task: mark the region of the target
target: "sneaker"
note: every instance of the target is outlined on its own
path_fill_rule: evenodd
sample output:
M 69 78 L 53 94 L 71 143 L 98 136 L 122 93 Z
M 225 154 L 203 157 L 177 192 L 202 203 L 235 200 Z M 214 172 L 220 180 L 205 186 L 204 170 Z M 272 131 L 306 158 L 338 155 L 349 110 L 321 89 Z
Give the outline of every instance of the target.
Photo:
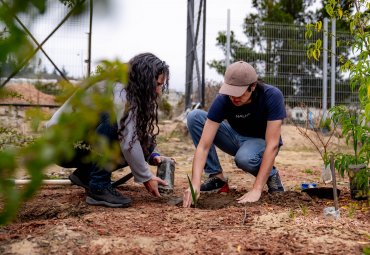
M 284 192 L 285 190 L 278 172 L 277 171 L 274 175 L 269 177 L 267 181 L 268 191 L 269 193 L 280 192 Z
M 210 176 L 205 182 L 201 184 L 200 191 L 203 192 L 220 192 L 218 193 L 225 192 L 225 193 L 229 192 L 228 180 L 223 180 L 216 176 Z
M 101 205 L 109 207 L 128 207 L 130 206 L 132 201 L 129 197 L 125 197 L 114 188 L 111 185 L 107 187 L 108 188 L 97 190 L 93 190 L 95 191 L 89 190 L 87 191 L 87 195 L 86 202 L 91 205 Z
M 70 177 L 68 177 L 72 184 L 72 185 L 76 185 L 80 187 L 85 188 L 87 191 L 89 188 L 89 179 L 86 175 L 82 175 L 80 172 L 82 171 L 78 169 L 73 172 L 73 173 L 68 176 Z

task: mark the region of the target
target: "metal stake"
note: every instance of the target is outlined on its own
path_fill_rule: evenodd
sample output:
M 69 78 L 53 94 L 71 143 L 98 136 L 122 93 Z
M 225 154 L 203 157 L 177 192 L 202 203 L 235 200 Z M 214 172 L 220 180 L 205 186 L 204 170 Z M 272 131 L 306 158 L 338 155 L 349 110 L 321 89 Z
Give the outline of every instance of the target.
M 339 208 L 338 203 L 337 188 L 336 177 L 334 165 L 334 158 L 332 154 L 330 157 L 330 166 L 332 174 L 333 191 L 334 202 L 335 210 L 336 211 L 338 211 Z

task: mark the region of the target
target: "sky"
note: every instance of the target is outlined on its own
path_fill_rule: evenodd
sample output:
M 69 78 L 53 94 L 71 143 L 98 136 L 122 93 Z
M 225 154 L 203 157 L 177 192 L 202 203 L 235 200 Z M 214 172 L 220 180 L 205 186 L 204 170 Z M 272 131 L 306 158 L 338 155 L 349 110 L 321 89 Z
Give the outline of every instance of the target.
M 111 5 L 109 10 L 103 12 L 99 11 L 94 12 L 92 46 L 92 67 L 96 66 L 100 60 L 105 59 L 113 60 L 117 58 L 123 61 L 127 61 L 135 55 L 144 52 L 151 52 L 169 64 L 171 76 L 170 79 L 170 88 L 181 92 L 185 92 L 186 40 L 187 12 L 187 0 L 111 0 Z M 207 0 L 206 52 L 206 60 L 207 62 L 213 59 L 220 59 L 224 57 L 222 52 L 216 45 L 216 38 L 219 31 L 226 31 L 227 27 L 227 10 L 230 9 L 230 20 L 231 28 L 236 34 L 236 38 L 243 40 L 242 25 L 245 17 L 251 9 L 251 0 Z M 205 76 L 206 80 L 222 81 L 223 77 L 206 66 L 206 71 Z

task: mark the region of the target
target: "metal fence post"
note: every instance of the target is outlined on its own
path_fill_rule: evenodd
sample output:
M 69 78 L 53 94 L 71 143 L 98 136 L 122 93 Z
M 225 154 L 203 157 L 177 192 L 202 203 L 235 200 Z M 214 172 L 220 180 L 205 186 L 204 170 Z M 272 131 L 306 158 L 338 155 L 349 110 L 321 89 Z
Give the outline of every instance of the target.
M 230 9 L 228 9 L 227 12 L 227 25 L 226 42 L 226 57 L 225 61 L 226 67 L 228 67 L 230 63 Z
M 90 77 L 91 71 L 91 48 L 92 34 L 92 30 L 93 12 L 93 0 L 90 0 L 90 4 L 89 23 L 88 43 L 88 59 L 86 60 L 87 64 L 87 77 Z
M 333 17 L 331 20 L 332 24 L 331 29 L 331 107 L 334 107 L 335 105 L 335 89 L 336 81 L 335 83 L 336 71 L 336 21 Z
M 326 119 L 327 109 L 327 72 L 328 52 L 328 18 L 324 18 L 324 22 L 323 41 L 323 86 L 322 105 L 322 113 L 323 111 L 322 119 L 324 120 Z
M 194 52 L 193 54 L 194 47 L 194 43 L 193 39 L 194 37 L 192 26 L 194 17 L 194 0 L 188 0 L 187 11 L 187 32 L 186 53 L 186 68 L 185 95 L 185 110 L 192 107 L 191 106 L 192 101 L 191 99 L 193 83 L 192 78 L 193 78 L 193 74 Z

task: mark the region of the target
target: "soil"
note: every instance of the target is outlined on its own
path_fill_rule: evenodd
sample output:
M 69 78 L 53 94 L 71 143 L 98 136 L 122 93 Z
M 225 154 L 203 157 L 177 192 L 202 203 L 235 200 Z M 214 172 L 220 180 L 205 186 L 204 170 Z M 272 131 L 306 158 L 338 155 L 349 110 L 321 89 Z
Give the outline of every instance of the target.
M 29 104 L 50 105 L 54 105 L 56 104 L 54 96 L 46 94 L 36 89 L 32 84 L 26 83 L 22 83 L 18 84 L 14 83 L 9 83 L 11 84 L 6 85 L 5 89 L 17 93 L 17 97 L 2 98 L 1 101 L 2 103 L 23 104 Z
M 187 174 L 191 175 L 191 167 L 194 148 L 183 123 L 167 121 L 161 124 L 162 135 L 158 138 L 161 154 L 176 158 L 175 183 L 174 193 L 156 199 L 148 194 L 143 185 L 135 183 L 131 180 L 118 188 L 123 194 L 132 198 L 134 202 L 130 208 L 111 208 L 90 206 L 85 203 L 85 191 L 78 187 L 69 185 L 61 186 L 43 186 L 34 197 L 23 205 L 16 218 L 10 225 L 0 227 L 0 254 L 361 254 L 370 248 L 370 214 L 368 201 L 351 201 L 348 186 L 348 179 L 337 177 L 338 186 L 341 191 L 339 199 L 339 218 L 324 215 L 324 208 L 335 206 L 332 200 L 313 197 L 301 191 L 300 183 L 315 182 L 321 187 L 331 187 L 320 182 L 321 164 L 320 156 L 297 130 L 295 126 L 283 125 L 283 135 L 284 145 L 280 151 L 275 163 L 285 184 L 286 192 L 282 193 L 268 194 L 265 190 L 259 202 L 242 205 L 235 200 L 252 188 L 254 177 L 236 168 L 231 156 L 221 152 L 219 156 L 231 189 L 229 193 L 201 194 L 197 208 L 182 208 L 181 203 L 182 191 L 188 187 Z M 66 178 L 73 169 L 63 169 L 53 165 L 46 173 L 50 178 Z M 128 168 L 114 172 L 115 179 L 128 173 Z M 333 139 L 333 149 L 346 149 L 343 145 Z

